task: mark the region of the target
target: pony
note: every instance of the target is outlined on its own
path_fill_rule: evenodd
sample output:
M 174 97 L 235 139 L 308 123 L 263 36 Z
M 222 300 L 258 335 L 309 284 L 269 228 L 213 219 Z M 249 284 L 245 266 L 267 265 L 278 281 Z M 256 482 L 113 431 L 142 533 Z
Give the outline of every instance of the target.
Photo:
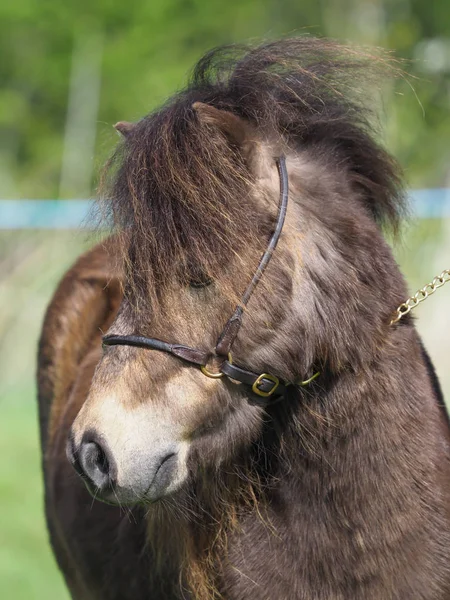
M 407 288 L 383 232 L 397 230 L 406 210 L 400 169 L 378 141 L 368 100 L 370 79 L 391 69 L 389 60 L 321 39 L 301 36 L 251 47 L 235 46 L 212 50 L 198 62 L 186 88 L 136 123 L 118 122 L 122 139 L 105 168 L 99 202 L 111 236 L 80 258 L 64 277 L 47 310 L 39 346 L 38 387 L 47 522 L 53 549 L 73 599 L 82 600 L 274 600 L 441 600 L 450 598 L 450 437 L 439 384 L 410 314 L 391 325 L 396 308 L 407 297 Z M 278 222 L 279 160 L 285 160 L 289 197 L 284 225 L 275 250 L 246 306 L 241 301 Z M 242 317 L 227 360 L 213 349 L 236 305 Z M 223 364 L 261 375 L 267 393 L 222 374 Z M 208 357 L 208 363 L 199 366 L 169 353 L 178 345 Z M 152 346 L 108 345 L 107 341 L 151 338 Z M 284 382 L 283 394 L 274 395 L 275 380 Z

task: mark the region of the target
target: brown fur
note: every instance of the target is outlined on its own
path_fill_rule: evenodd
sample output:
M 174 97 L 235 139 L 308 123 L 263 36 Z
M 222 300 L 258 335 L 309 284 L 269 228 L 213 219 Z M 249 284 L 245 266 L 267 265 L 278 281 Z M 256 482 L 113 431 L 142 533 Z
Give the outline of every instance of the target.
M 390 328 L 390 315 L 406 294 L 406 287 L 378 225 L 386 221 L 396 226 L 404 204 L 395 164 L 372 139 L 366 116 L 357 97 L 349 99 L 347 85 L 375 60 L 323 40 L 302 38 L 270 44 L 245 52 L 226 49 L 201 59 L 189 87 L 156 113 L 126 129 L 126 136 L 110 165 L 106 208 L 119 235 L 81 258 L 63 280 L 48 311 L 40 344 L 39 389 L 48 521 L 54 550 L 75 599 L 188 599 L 367 600 L 392 599 L 443 600 L 450 597 L 450 435 L 438 403 L 443 400 L 411 320 Z M 125 416 L 143 408 L 157 421 L 163 413 L 189 439 L 188 478 L 174 494 L 148 506 L 145 502 L 124 510 L 93 501 L 64 458 L 65 441 L 74 420 L 79 435 L 92 422 L 101 427 L 101 405 L 110 390 L 120 390 L 120 406 Z M 276 252 L 249 306 L 232 352 L 237 362 L 257 372 L 271 371 L 292 382 L 320 367 L 321 377 L 307 388 L 292 386 L 283 401 L 264 411 L 244 389 L 227 382 L 210 383 L 195 369 L 158 352 L 111 347 L 100 357 L 100 328 L 120 333 L 141 333 L 210 350 L 253 271 L 273 226 L 279 189 L 272 158 L 282 150 L 287 154 L 291 197 L 285 228 Z M 198 392 L 193 399 L 164 392 L 174 378 Z M 189 282 L 206 283 L 205 289 L 189 288 Z M 126 418 L 116 425 L 118 433 L 127 426 Z

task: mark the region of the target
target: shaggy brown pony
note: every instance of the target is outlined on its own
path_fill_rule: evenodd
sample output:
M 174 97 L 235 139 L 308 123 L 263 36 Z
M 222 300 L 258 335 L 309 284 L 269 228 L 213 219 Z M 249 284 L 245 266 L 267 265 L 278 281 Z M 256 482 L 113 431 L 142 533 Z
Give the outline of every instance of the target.
M 188 87 L 156 112 L 134 124 L 118 123 L 124 138 L 111 160 L 104 183 L 105 213 L 116 234 L 80 259 L 61 282 L 46 316 L 39 351 L 39 398 L 48 521 L 53 548 L 73 598 L 85 600 L 270 600 L 442 600 L 450 598 L 450 466 L 449 434 L 436 377 L 410 317 L 391 327 L 392 314 L 408 293 L 380 225 L 397 226 L 404 200 L 395 164 L 374 139 L 363 100 L 370 93 L 363 76 L 384 62 L 330 42 L 307 37 L 266 44 L 252 49 L 228 48 L 212 51 L 197 64 Z M 279 194 L 276 158 L 285 154 L 291 193 L 285 225 L 275 253 L 244 314 L 242 327 L 232 349 L 234 363 L 258 373 L 271 373 L 291 383 L 282 399 L 267 406 L 248 388 L 227 379 L 209 379 L 196 367 L 161 351 L 123 346 L 101 347 L 101 333 L 147 336 L 210 351 L 253 274 L 275 224 Z M 322 374 L 308 385 L 299 385 L 317 371 Z

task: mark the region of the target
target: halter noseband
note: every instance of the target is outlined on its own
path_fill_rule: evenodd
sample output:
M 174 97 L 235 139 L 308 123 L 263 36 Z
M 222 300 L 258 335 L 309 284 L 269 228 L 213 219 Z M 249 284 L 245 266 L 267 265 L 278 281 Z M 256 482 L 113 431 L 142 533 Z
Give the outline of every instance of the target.
M 103 344 L 108 346 L 119 345 L 125 345 L 156 350 L 169 353 L 187 362 L 200 366 L 202 371 L 206 376 L 214 378 L 228 377 L 231 382 L 243 384 L 250 387 L 254 394 L 266 399 L 271 398 L 279 399 L 284 394 L 288 384 L 274 375 L 267 373 L 258 374 L 232 363 L 231 348 L 242 324 L 243 311 L 262 276 L 269 262 L 276 247 L 284 225 L 288 201 L 288 177 L 285 160 L 282 155 L 276 162 L 280 179 L 280 199 L 277 220 L 275 229 L 253 277 L 234 312 L 227 322 L 219 338 L 215 348 L 215 355 L 224 359 L 217 372 L 212 373 L 206 367 L 209 360 L 214 354 L 187 346 L 178 344 L 171 344 L 161 340 L 137 335 L 107 335 L 103 337 Z M 303 384 L 309 383 L 317 374 Z M 266 404 L 271 401 L 267 399 Z

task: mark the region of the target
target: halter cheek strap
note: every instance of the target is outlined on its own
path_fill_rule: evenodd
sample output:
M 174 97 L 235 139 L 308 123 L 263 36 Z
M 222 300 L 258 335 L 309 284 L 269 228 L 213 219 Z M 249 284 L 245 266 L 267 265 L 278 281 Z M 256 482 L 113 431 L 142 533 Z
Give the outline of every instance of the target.
M 247 287 L 238 306 L 227 322 L 217 342 L 214 353 L 207 352 L 184 345 L 168 343 L 159 339 L 136 335 L 123 336 L 119 335 L 107 335 L 103 337 L 103 344 L 108 346 L 119 345 L 126 345 L 166 352 L 191 364 L 199 365 L 206 376 L 214 378 L 220 378 L 225 376 L 233 383 L 242 384 L 250 388 L 253 393 L 264 399 L 265 405 L 278 400 L 285 394 L 288 384 L 273 374 L 267 373 L 258 374 L 248 369 L 233 363 L 231 355 L 232 346 L 241 328 L 244 309 L 258 284 L 271 258 L 279 240 L 283 227 L 287 210 L 289 185 L 285 159 L 282 155 L 277 161 L 277 165 L 280 181 L 280 199 L 276 224 L 274 231 L 250 283 Z M 208 362 L 214 354 L 224 359 L 217 372 L 212 372 L 207 369 Z M 316 373 L 313 377 L 299 385 L 307 384 L 320 374 Z
M 277 161 L 277 165 L 280 181 L 280 199 L 276 226 L 268 245 L 263 255 L 250 283 L 244 293 L 239 304 L 225 326 L 218 340 L 215 350 L 218 355 L 226 356 L 229 352 L 242 324 L 243 309 L 246 307 L 270 260 L 276 247 L 282 231 L 287 211 L 289 188 L 288 176 L 284 157 L 280 157 Z

